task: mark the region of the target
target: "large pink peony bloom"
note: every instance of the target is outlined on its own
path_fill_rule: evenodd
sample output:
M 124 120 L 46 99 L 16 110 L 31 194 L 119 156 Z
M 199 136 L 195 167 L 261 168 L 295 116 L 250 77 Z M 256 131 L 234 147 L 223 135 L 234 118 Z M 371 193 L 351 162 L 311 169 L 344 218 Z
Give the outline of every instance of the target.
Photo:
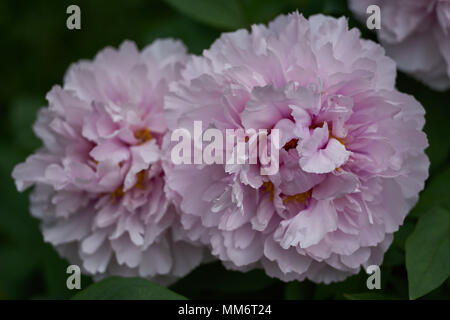
M 395 232 L 416 200 L 427 176 L 429 163 L 424 151 L 428 141 L 422 130 L 424 123 L 424 110 L 414 98 L 396 91 L 394 87 L 396 73 L 394 62 L 384 54 L 383 48 L 371 41 L 362 40 L 358 29 L 349 30 L 345 17 L 338 19 L 317 15 L 307 20 L 297 12 L 286 16 L 281 16 L 267 26 L 254 25 L 250 33 L 244 30 L 223 34 L 202 57 L 193 57 L 183 72 L 184 80 L 177 83 L 166 97 L 165 105 L 169 129 L 184 128 L 191 130 L 193 120 L 203 120 L 203 128 L 214 127 L 220 129 L 280 129 L 280 169 L 276 175 L 261 175 L 258 165 L 241 164 L 181 165 L 165 162 L 168 187 L 172 198 L 182 212 L 181 221 L 191 240 L 209 246 L 213 255 L 219 258 L 228 268 L 240 270 L 261 267 L 271 276 L 287 281 L 307 278 L 316 282 L 338 281 L 358 272 L 361 266 L 380 264 Z M 252 141 L 252 136 L 247 136 L 245 141 Z
M 171 227 L 177 224 L 175 210 L 166 197 L 164 190 L 165 181 L 161 160 L 161 142 L 167 128 L 163 112 L 163 97 L 171 82 L 178 79 L 187 57 L 184 45 L 172 40 L 160 40 L 147 47 L 140 53 L 133 42 L 124 42 L 118 50 L 107 48 L 101 51 L 93 61 L 83 61 L 71 66 L 66 75 L 63 87 L 55 86 L 47 95 L 49 106 L 40 111 L 34 127 L 36 135 L 42 139 L 44 147 L 14 169 L 13 176 L 20 191 L 35 185 L 31 198 L 31 213 L 41 220 L 44 239 L 54 245 L 60 253 L 72 263 L 79 264 L 87 273 L 102 277 L 109 274 L 146 277 L 164 281 L 184 275 L 201 262 L 201 250 L 181 240 L 179 234 L 174 234 Z
M 387 54 L 395 60 L 399 69 L 422 81 L 435 90 L 445 90 L 450 88 L 450 0 L 349 0 L 349 6 L 358 18 L 365 22 L 368 16 L 366 12 L 368 5 L 378 5 L 381 10 L 381 28 L 377 33 L 380 41 L 386 49 Z

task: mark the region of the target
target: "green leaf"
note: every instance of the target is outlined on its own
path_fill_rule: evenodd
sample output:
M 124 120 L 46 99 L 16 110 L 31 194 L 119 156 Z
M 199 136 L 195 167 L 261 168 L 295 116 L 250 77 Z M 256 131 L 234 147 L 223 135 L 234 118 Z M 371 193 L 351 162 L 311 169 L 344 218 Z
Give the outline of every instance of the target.
M 81 290 L 72 290 L 68 289 L 66 284 L 67 278 L 71 275 L 66 273 L 69 264 L 65 259 L 61 258 L 53 247 L 45 242 L 40 253 L 41 262 L 40 273 L 42 275 L 45 288 L 45 299 L 68 299 L 75 293 Z M 81 288 L 85 288 L 93 282 L 87 275 L 81 275 Z
M 439 206 L 450 207 L 450 166 L 448 168 L 432 179 L 429 184 L 421 194 L 418 204 L 415 207 L 410 214 L 412 216 L 418 217 L 429 210 L 434 206 Z
M 29 291 L 29 282 L 33 271 L 36 266 L 37 261 L 26 249 L 15 246 L 5 245 L 6 246 L 0 245 L 0 299 L 22 299 L 26 296 L 25 292 Z
M 32 126 L 36 119 L 38 109 L 44 105 L 44 101 L 32 96 L 22 96 L 15 99 L 12 104 L 10 110 L 10 124 L 12 132 L 14 132 L 13 139 L 13 145 L 22 147 L 29 152 L 31 152 L 39 147 L 41 143 L 35 135 L 33 131 Z
M 247 297 L 250 292 L 256 292 L 270 287 L 278 282 L 276 279 L 268 277 L 262 269 L 254 270 L 246 272 L 242 272 L 227 270 L 218 262 L 214 262 L 200 266 L 188 275 L 172 285 L 171 289 L 186 295 L 193 299 L 197 298 L 197 294 L 200 292 L 210 297 L 212 292 L 227 293 L 236 298 L 236 294 L 242 294 Z M 221 298 L 222 296 L 213 298 Z
M 404 250 L 406 240 L 413 231 L 416 224 L 412 222 L 407 218 L 404 223 L 394 235 L 393 246 L 398 248 L 402 250 Z
M 404 264 L 405 259 L 404 255 L 404 251 L 394 245 L 392 245 L 385 254 L 383 261 L 383 267 L 391 267 L 400 266 Z
M 430 157 L 430 175 L 432 176 L 438 173 L 441 169 L 447 165 L 450 154 L 450 131 L 448 128 L 447 122 L 450 116 L 450 109 L 442 106 L 447 104 L 444 102 L 450 100 L 450 91 L 442 92 L 437 92 L 428 88 L 422 83 L 401 72 L 398 71 L 396 85 L 399 91 L 412 95 L 422 104 L 426 112 L 425 117 L 426 121 L 424 131 L 427 135 L 429 146 L 426 150 L 426 154 Z
M 166 18 L 154 25 L 149 26 L 145 37 L 143 43 L 150 43 L 159 38 L 171 38 L 180 39 L 188 48 L 190 53 L 201 54 L 203 50 L 209 47 L 213 42 L 220 35 L 220 31 L 216 29 L 206 27 L 202 24 L 187 17 L 181 14 L 177 13 L 172 16 Z
M 243 10 L 238 0 L 193 0 L 189 1 L 183 0 L 164 0 L 170 5 L 182 13 L 200 22 L 222 29 L 233 29 L 245 27 L 248 23 Z
M 363 293 L 360 293 L 344 294 L 344 297 L 349 300 L 398 300 L 398 298 L 393 297 L 389 296 L 376 292 L 367 292 Z
M 312 282 L 308 281 L 301 281 L 303 282 L 295 281 L 291 281 L 285 285 L 284 296 L 285 300 L 302 300 L 311 299 L 313 295 L 314 288 L 314 284 Z
M 141 278 L 126 278 L 114 276 L 100 281 L 91 285 L 87 288 L 75 295 L 72 299 L 79 300 L 185 300 L 186 298 L 163 287 Z
M 38 226 L 37 220 L 31 217 L 29 213 L 28 192 L 24 193 L 19 193 L 16 188 L 11 173 L 15 165 L 25 159 L 25 155 L 18 151 L 13 145 L 8 145 L 2 138 L 0 141 L 0 153 L 8 156 L 0 157 L 0 180 L 3 182 L 0 185 L 0 237 L 5 237 L 7 242 L 13 242 L 21 245 L 27 248 L 38 246 L 42 243 L 42 238 Z
M 348 292 L 361 292 L 367 289 L 366 283 L 368 275 L 362 268 L 359 273 L 348 278 L 345 281 L 332 283 L 327 285 L 322 283 L 317 285 L 314 291 L 314 299 L 320 300 L 333 299 L 344 299 L 343 293 Z M 384 280 L 384 269 L 381 270 L 382 274 L 381 279 Z
M 415 230 L 406 241 L 406 266 L 408 275 L 409 289 L 409 295 L 411 299 L 416 299 L 428 293 L 442 284 L 450 274 L 450 211 L 439 207 L 435 207 L 429 211 L 420 218 Z
M 333 15 L 333 14 L 337 15 L 341 15 L 345 13 L 345 8 L 346 8 L 345 4 L 345 0 L 328 0 L 324 1 L 323 9 L 323 13 L 329 15 Z
M 450 97 L 450 94 L 433 93 L 423 94 L 418 97 L 413 91 L 412 93 L 417 99 L 422 98 L 422 103 L 426 110 L 426 116 L 425 114 L 426 121 L 424 129 L 425 132 L 429 141 L 429 146 L 426 151 L 427 154 L 431 162 L 430 167 L 430 174 L 433 175 L 439 171 L 443 165 L 444 167 L 448 161 L 450 154 L 450 132 L 448 129 L 447 122 L 450 116 L 450 108 L 443 108 L 441 101 L 449 101 Z
M 282 12 L 290 12 L 289 7 L 289 0 L 280 0 L 276 1 L 270 0 L 240 0 L 246 14 L 250 23 L 254 23 L 258 24 L 263 23 L 267 23 L 272 20 Z
M 314 14 L 322 13 L 324 12 L 325 0 L 292 0 L 290 1 L 294 7 L 293 9 L 297 10 L 306 17 L 308 17 Z

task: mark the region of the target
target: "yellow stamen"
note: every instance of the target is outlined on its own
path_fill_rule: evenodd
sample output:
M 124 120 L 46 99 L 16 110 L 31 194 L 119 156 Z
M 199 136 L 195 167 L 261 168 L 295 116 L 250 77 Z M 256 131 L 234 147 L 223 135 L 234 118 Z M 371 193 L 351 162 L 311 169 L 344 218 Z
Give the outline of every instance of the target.
M 345 143 L 343 139 L 335 136 L 332 133 L 332 127 L 328 124 L 329 137 L 330 139 L 333 138 L 340 142 L 341 144 L 345 146 Z M 310 126 L 310 129 L 314 129 L 319 127 L 323 127 L 325 123 L 326 122 L 322 122 L 318 124 L 314 124 Z
M 342 138 L 337 137 L 332 134 L 332 130 L 329 126 L 328 131 L 329 129 L 329 137 L 330 139 L 333 138 L 335 139 L 343 145 L 345 146 L 345 144 Z
M 283 146 L 283 147 L 286 151 L 290 151 L 288 150 L 292 149 L 296 148 L 298 143 L 298 139 L 294 139 L 296 138 L 292 139 Z
M 144 128 L 144 129 L 137 130 L 134 135 L 137 140 L 139 140 L 139 144 L 143 144 L 151 140 L 153 137 L 149 129 L 148 128 Z
M 274 186 L 272 182 L 268 181 L 264 182 L 263 181 L 262 190 L 264 192 L 270 192 L 270 200 L 273 201 L 274 197 Z
M 114 200 L 115 203 L 117 199 L 117 198 L 121 198 L 124 194 L 123 187 L 121 186 L 119 187 L 112 192 L 112 194 L 111 194 Z
M 142 170 L 136 174 L 137 179 L 135 185 L 134 184 L 133 188 L 141 189 L 145 189 L 145 183 L 147 171 L 146 170 Z M 121 186 L 117 188 L 110 194 L 113 198 L 114 203 L 116 203 L 117 199 L 118 199 L 124 196 L 126 192 L 124 192 L 123 187 L 124 186 Z
M 283 199 L 283 204 L 287 204 L 293 202 L 296 204 L 300 204 L 301 203 L 305 205 L 307 201 L 311 196 L 312 191 L 310 190 L 307 191 L 302 193 L 301 193 L 293 195 L 282 195 Z
M 146 172 L 147 171 L 143 170 L 137 173 L 137 179 L 136 183 L 134 187 L 141 189 L 144 189 L 145 185 Z

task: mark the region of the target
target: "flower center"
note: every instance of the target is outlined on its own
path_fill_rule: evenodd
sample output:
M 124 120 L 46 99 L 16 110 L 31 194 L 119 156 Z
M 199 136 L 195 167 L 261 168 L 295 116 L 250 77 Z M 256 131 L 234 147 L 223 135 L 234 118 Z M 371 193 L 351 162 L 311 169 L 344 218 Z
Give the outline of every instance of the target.
M 145 187 L 145 180 L 147 171 L 146 170 L 142 170 L 136 174 L 136 178 L 137 178 L 136 182 L 132 189 L 130 191 L 135 188 L 140 189 L 144 189 Z M 123 186 L 119 186 L 121 187 L 116 188 L 111 194 L 115 202 L 120 198 L 124 196 L 126 194 L 123 190 Z
M 295 139 L 292 139 L 286 143 L 283 147 L 286 151 L 290 151 L 288 150 L 292 149 L 296 148 L 298 143 L 298 139 L 294 138 Z
M 305 192 L 293 195 L 285 195 L 281 192 L 280 196 L 283 200 L 283 204 L 290 204 L 288 203 L 301 204 L 306 205 L 309 198 L 310 200 L 312 193 L 312 189 L 309 190 Z M 274 197 L 274 186 L 272 182 L 268 181 L 262 183 L 262 192 L 266 193 L 270 193 L 270 200 L 273 201 Z
M 333 138 L 335 139 L 343 145 L 345 146 L 345 144 L 342 138 L 337 137 L 332 134 L 332 132 L 331 128 L 327 129 L 329 130 L 329 137 L 330 139 Z
M 151 140 L 153 137 L 149 129 L 147 128 L 143 128 L 145 129 L 140 129 L 135 132 L 134 134 L 135 138 L 139 141 L 139 144 L 143 144 Z
M 328 123 L 329 139 L 333 138 L 335 139 L 343 145 L 345 146 L 344 140 L 341 138 L 334 136 L 332 132 L 332 127 L 328 122 L 327 125 Z M 319 127 L 323 127 L 325 123 L 326 122 L 322 122 L 318 124 L 314 124 L 310 126 L 310 129 L 314 129 Z
M 114 199 L 115 201 L 117 198 L 121 198 L 124 195 L 123 186 L 121 186 L 119 187 L 112 192 L 111 195 Z
M 272 182 L 268 181 L 264 182 L 263 181 L 262 188 L 263 188 L 262 191 L 266 193 L 269 192 L 270 194 L 270 200 L 273 201 L 274 197 L 274 186 Z
M 306 205 L 307 200 L 311 197 L 312 191 L 311 189 L 305 192 L 293 195 L 283 195 L 282 193 L 281 197 L 283 198 L 283 204 L 293 203 L 296 204 L 301 204 L 299 203 Z
M 145 184 L 146 170 L 140 170 L 142 171 L 138 172 L 136 176 L 137 178 L 136 185 L 135 183 L 134 187 L 139 189 L 143 189 L 145 188 Z

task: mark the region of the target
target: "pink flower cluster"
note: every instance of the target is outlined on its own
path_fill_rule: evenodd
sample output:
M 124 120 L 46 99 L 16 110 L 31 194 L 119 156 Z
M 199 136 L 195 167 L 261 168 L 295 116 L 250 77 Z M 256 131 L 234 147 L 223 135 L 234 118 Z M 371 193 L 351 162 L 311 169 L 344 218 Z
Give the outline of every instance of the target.
M 54 245 L 60 254 L 72 263 L 77 264 L 87 273 L 101 277 L 111 274 L 118 275 L 148 277 L 163 282 L 185 275 L 202 261 L 202 249 L 180 239 L 172 230 L 178 222 L 177 215 L 164 190 L 165 177 L 161 162 L 161 143 L 167 127 L 164 115 L 164 95 L 168 90 L 170 83 L 180 79 L 180 72 L 188 57 L 182 43 L 170 40 L 157 41 L 140 52 L 132 42 L 124 42 L 118 50 L 107 48 L 101 51 L 92 62 L 85 61 L 72 65 L 65 76 L 63 87 L 55 86 L 47 95 L 48 107 L 41 109 L 34 127 L 35 134 L 43 141 L 44 147 L 14 169 L 13 174 L 18 189 L 22 191 L 31 185 L 35 185 L 31 198 L 31 213 L 41 220 L 44 240 Z
M 279 17 L 268 25 L 254 25 L 252 29 L 223 34 L 202 56 L 187 56 L 181 44 L 170 40 L 156 42 L 139 53 L 133 44 L 126 42 L 117 50 L 106 48 L 93 61 L 76 64 L 69 69 L 62 88 L 57 86 L 48 93 L 49 106 L 41 110 L 34 130 L 45 146 L 14 169 L 13 176 L 20 191 L 35 184 L 31 199 L 32 214 L 42 220 L 43 237 L 73 263 L 79 263 L 86 272 L 101 277 L 111 274 L 136 275 L 164 282 L 184 275 L 211 255 L 222 261 L 227 268 L 245 271 L 262 267 L 268 275 L 285 281 L 309 279 L 316 282 L 340 281 L 370 264 L 380 264 L 395 232 L 417 199 L 427 177 L 429 163 L 424 151 L 428 143 L 423 130 L 425 109 L 412 97 L 398 92 L 394 87 L 396 72 L 394 63 L 379 45 L 361 38 L 358 29 L 348 29 L 347 21 L 319 15 L 306 19 L 297 13 Z M 228 129 L 267 129 L 280 131 L 279 172 L 273 175 L 260 175 L 260 164 L 174 164 L 171 160 L 171 131 L 180 128 L 191 130 L 195 120 L 224 132 Z
M 388 55 L 396 61 L 399 69 L 422 81 L 433 89 L 442 91 L 450 88 L 450 0 L 349 0 L 349 5 L 354 14 L 363 22 L 368 16 L 366 12 L 369 5 L 378 5 L 381 11 L 381 29 L 377 31 L 379 40 L 386 49 Z

